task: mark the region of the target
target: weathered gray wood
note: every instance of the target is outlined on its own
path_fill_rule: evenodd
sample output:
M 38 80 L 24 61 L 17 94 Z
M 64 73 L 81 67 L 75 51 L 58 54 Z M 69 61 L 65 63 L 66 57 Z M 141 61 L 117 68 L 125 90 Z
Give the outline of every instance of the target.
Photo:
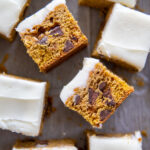
M 76 140 L 78 146 L 84 149 L 86 144 L 84 132 L 85 129 L 91 129 L 91 126 L 80 116 L 76 113 L 64 107 L 64 106 L 60 100 L 59 95 L 61 88 L 70 81 L 82 66 L 82 61 L 85 56 L 90 56 L 97 35 L 102 21 L 104 18 L 100 17 L 98 10 L 86 7 L 79 7 L 77 4 L 77 0 L 67 0 L 68 5 L 71 11 L 75 17 L 78 21 L 83 31 L 87 36 L 89 40 L 89 47 L 71 57 L 63 63 L 46 74 L 40 73 L 37 66 L 33 62 L 30 57 L 26 54 L 26 50 L 21 41 L 18 34 L 14 42 L 10 43 L 0 38 L 0 61 L 6 55 L 4 54 L 9 54 L 9 58 L 5 65 L 8 71 L 8 73 L 13 74 L 20 76 L 44 80 L 48 80 L 51 84 L 49 95 L 53 97 L 53 106 L 56 107 L 56 111 L 50 115 L 51 117 L 46 118 L 44 124 L 43 135 L 37 138 L 42 140 L 49 139 L 72 138 Z M 150 57 L 149 55 L 145 69 L 140 73 L 132 73 L 114 66 L 107 63 L 110 68 L 119 75 L 126 79 L 131 85 L 135 86 L 135 93 L 131 96 L 121 105 L 117 111 L 106 123 L 102 130 L 97 130 L 98 132 L 113 133 L 128 132 L 132 132 L 136 130 L 146 130 L 149 136 L 150 134 Z M 17 139 L 29 139 L 27 137 L 6 131 L 0 130 L 0 150 L 10 150 L 12 146 Z M 44 6 L 50 0 L 32 0 L 30 7 L 27 9 L 25 17 L 28 16 Z M 139 0 L 139 7 L 145 11 L 145 12 L 150 14 L 150 0 Z M 150 150 L 150 135 L 148 138 L 144 138 L 143 147 L 144 150 Z M 144 86 L 138 86 L 137 78 L 139 81 L 140 79 L 144 82 Z

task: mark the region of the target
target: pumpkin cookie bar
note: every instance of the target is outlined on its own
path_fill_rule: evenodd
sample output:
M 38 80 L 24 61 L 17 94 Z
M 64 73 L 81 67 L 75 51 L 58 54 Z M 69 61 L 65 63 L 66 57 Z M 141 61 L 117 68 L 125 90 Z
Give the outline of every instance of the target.
M 17 142 L 14 146 L 12 150 L 77 150 L 77 148 L 75 146 L 74 141 L 66 139 L 67 140 L 54 140 L 44 141 L 40 141 L 24 142 L 26 141 L 22 142 Z
M 1 19 L 0 24 L 0 35 L 6 39 L 9 39 L 7 40 L 12 41 L 15 34 L 15 29 L 13 28 L 15 28 L 22 17 L 25 9 L 29 4 L 29 1 L 31 0 L 0 0 L 0 21 Z
M 99 62 L 99 60 L 91 58 L 85 58 L 83 63 L 83 67 L 76 76 L 70 83 L 65 86 L 61 92 L 60 97 L 64 104 L 71 109 L 78 112 L 80 114 L 94 127 L 101 127 L 104 122 L 112 115 L 119 106 L 134 90 L 134 88 L 130 86 L 124 81 L 122 79 L 115 75 L 106 68 L 103 64 Z
M 92 132 L 88 132 L 87 134 L 88 142 L 88 149 L 91 150 L 99 150 L 97 149 L 104 150 L 135 150 L 142 150 L 142 137 L 140 131 L 137 131 L 133 134 L 97 134 Z
M 108 7 L 112 5 L 110 4 L 116 3 L 120 3 L 131 8 L 134 8 L 136 4 L 136 0 L 78 0 L 80 5 L 86 5 L 92 7 L 99 8 Z
M 81 31 L 77 23 L 67 8 L 65 0 L 54 0 L 42 9 L 30 17 L 29 17 L 19 24 L 19 25 L 16 30 L 18 31 L 20 35 L 23 42 L 27 49 L 27 53 L 31 56 L 35 63 L 38 65 L 41 72 L 45 72 L 58 63 L 63 60 L 67 57 L 81 49 L 87 45 L 88 41 L 86 37 Z
M 13 132 L 20 133 L 27 136 L 37 136 L 41 133 L 45 108 L 46 101 L 47 99 L 48 87 L 48 83 L 46 82 L 42 82 L 24 78 L 19 77 L 10 75 L 0 74 L 0 128 L 5 130 L 9 130 Z
M 92 56 L 99 58 L 102 58 L 113 62 L 126 68 L 131 70 L 140 71 L 144 68 L 146 61 L 150 48 L 150 15 L 145 14 L 141 12 L 128 8 L 119 4 L 115 4 L 109 12 L 108 15 L 103 31 L 100 31 L 100 33 L 93 52 Z

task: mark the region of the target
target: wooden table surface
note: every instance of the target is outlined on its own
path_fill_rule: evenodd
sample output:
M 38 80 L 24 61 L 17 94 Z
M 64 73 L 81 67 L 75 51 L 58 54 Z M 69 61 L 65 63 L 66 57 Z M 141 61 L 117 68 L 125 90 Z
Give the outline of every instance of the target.
M 59 94 L 63 86 L 69 82 L 76 74 L 82 66 L 82 62 L 84 57 L 90 56 L 92 49 L 100 28 L 101 23 L 104 19 L 104 15 L 99 15 L 99 10 L 87 7 L 82 7 L 77 5 L 77 0 L 67 0 L 67 4 L 70 10 L 78 21 L 80 26 L 82 30 L 87 36 L 89 40 L 89 46 L 85 49 L 81 51 L 74 55 L 64 62 L 46 74 L 40 73 L 38 68 L 36 64 L 34 64 L 30 57 L 26 54 L 26 50 L 19 38 L 18 34 L 15 39 L 12 43 L 7 42 L 6 40 L 0 39 L 0 63 L 7 54 L 9 59 L 4 64 L 6 68 L 8 73 L 20 76 L 43 80 L 47 80 L 50 82 L 51 86 L 49 94 L 53 99 L 53 107 L 57 109 L 50 116 L 46 118 L 44 123 L 43 134 L 35 139 L 43 140 L 50 139 L 72 138 L 76 140 L 78 147 L 85 149 L 86 144 L 86 140 L 84 132 L 87 129 L 92 129 L 92 127 L 79 115 L 77 113 L 65 108 L 59 97 Z M 125 69 L 122 69 L 110 63 L 104 62 L 112 71 L 124 78 L 127 82 L 135 87 L 135 92 L 120 106 L 116 112 L 104 125 L 103 130 L 97 130 L 98 132 L 107 133 L 118 133 L 133 132 L 136 130 L 143 130 L 147 133 L 147 137 L 143 136 L 143 150 L 150 150 L 150 55 L 147 60 L 146 66 L 143 71 L 139 73 L 135 73 L 129 72 Z M 33 138 L 23 136 L 19 134 L 9 132 L 9 131 L 0 130 L 0 150 L 10 150 L 17 139 L 31 139 Z M 29 16 L 38 10 L 46 5 L 50 0 L 32 0 L 31 4 L 27 10 L 24 16 Z M 138 7 L 143 11 L 148 14 L 150 14 L 150 0 L 139 0 Z

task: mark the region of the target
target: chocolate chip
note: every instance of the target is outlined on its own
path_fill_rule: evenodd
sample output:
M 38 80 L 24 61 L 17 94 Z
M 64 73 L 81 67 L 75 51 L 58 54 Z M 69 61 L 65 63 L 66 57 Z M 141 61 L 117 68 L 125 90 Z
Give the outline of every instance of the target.
M 50 35 L 55 36 L 53 37 L 62 36 L 64 34 L 61 29 L 60 26 L 56 26 L 50 29 Z
M 44 45 L 46 44 L 48 38 L 49 37 L 45 36 L 40 40 L 38 42 L 39 44 Z
M 74 98 L 74 105 L 78 105 L 80 102 L 80 96 L 79 95 L 75 95 Z
M 108 98 L 113 99 L 112 95 L 111 94 L 111 90 L 109 89 L 105 89 L 103 92 L 103 96 Z
M 104 91 L 105 87 L 106 89 L 107 83 L 106 82 L 102 82 L 99 86 L 99 90 Z
M 65 44 L 64 50 L 62 51 L 67 52 L 70 50 L 74 48 L 74 46 L 72 42 L 68 40 L 67 40 Z
M 72 38 L 70 38 L 76 42 L 78 42 L 78 38 L 74 36 Z
M 100 121 L 104 121 L 109 115 L 111 112 L 111 110 L 104 110 L 100 112 Z
M 90 104 L 94 104 L 94 103 L 99 95 L 99 93 L 94 91 L 92 88 L 89 88 L 88 93 L 89 91 L 89 102 Z
M 114 102 L 114 100 L 109 101 L 107 100 L 106 102 L 107 106 L 112 107 L 113 107 L 117 104 Z

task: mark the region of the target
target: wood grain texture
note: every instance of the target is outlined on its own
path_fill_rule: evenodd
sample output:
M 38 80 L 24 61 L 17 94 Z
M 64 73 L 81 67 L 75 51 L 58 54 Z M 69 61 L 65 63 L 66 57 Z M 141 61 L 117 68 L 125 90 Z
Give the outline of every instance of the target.
M 82 30 L 87 36 L 89 40 L 89 46 L 85 49 L 74 55 L 64 62 L 46 74 L 40 73 L 37 66 L 33 62 L 30 57 L 26 54 L 26 50 L 21 41 L 18 35 L 17 36 L 13 43 L 10 43 L 5 40 L 0 39 L 0 60 L 1 62 L 6 53 L 10 55 L 5 65 L 8 71 L 8 73 L 20 76 L 43 80 L 48 80 L 51 84 L 49 95 L 53 97 L 53 106 L 56 110 L 51 116 L 45 119 L 43 133 L 41 137 L 35 138 L 40 140 L 51 139 L 72 138 L 76 140 L 78 146 L 84 149 L 86 144 L 84 132 L 87 129 L 92 129 L 90 125 L 80 116 L 76 113 L 64 107 L 63 103 L 60 101 L 59 94 L 63 86 L 69 82 L 75 75 L 82 66 L 82 61 L 84 57 L 90 56 L 92 49 L 100 28 L 100 26 L 105 16 L 99 16 L 99 10 L 87 7 L 83 7 L 77 5 L 77 0 L 67 0 L 68 7 L 78 21 L 80 26 Z M 135 92 L 121 105 L 117 111 L 105 124 L 103 130 L 97 130 L 98 132 L 107 133 L 119 133 L 132 132 L 136 130 L 147 130 L 148 137 L 143 139 L 143 150 L 150 150 L 150 84 L 150 57 L 149 55 L 145 69 L 139 73 L 131 73 L 124 69 L 119 68 L 112 64 L 104 62 L 112 71 L 119 75 L 128 81 L 131 85 L 135 86 Z M 31 138 L 7 131 L 0 130 L 0 150 L 10 150 L 17 139 L 22 139 L 32 139 Z M 29 16 L 47 4 L 50 0 L 32 0 L 31 4 L 27 10 L 25 16 Z M 139 0 L 138 5 L 144 12 L 150 14 L 150 0 Z M 142 87 L 140 83 L 145 83 Z

